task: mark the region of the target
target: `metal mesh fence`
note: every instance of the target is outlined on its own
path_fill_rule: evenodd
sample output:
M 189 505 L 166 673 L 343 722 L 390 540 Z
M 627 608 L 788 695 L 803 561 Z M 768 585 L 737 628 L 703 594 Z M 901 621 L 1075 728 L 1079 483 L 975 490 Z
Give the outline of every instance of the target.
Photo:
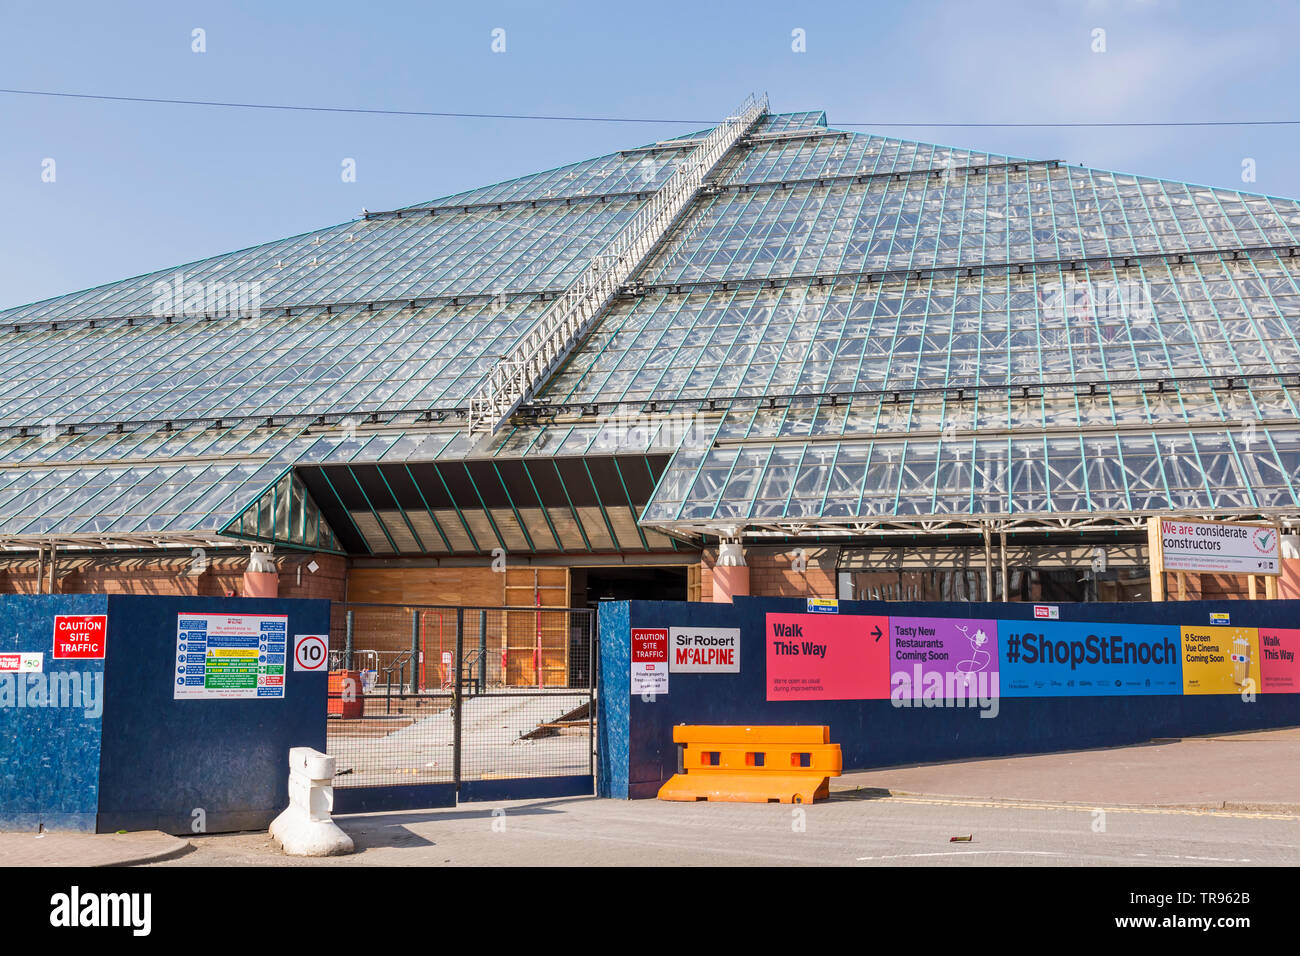
M 588 609 L 406 606 L 334 603 L 332 610 L 330 650 L 331 685 L 327 751 L 339 759 L 335 786 L 356 787 L 586 774 L 593 772 L 595 656 L 594 651 L 594 612 Z

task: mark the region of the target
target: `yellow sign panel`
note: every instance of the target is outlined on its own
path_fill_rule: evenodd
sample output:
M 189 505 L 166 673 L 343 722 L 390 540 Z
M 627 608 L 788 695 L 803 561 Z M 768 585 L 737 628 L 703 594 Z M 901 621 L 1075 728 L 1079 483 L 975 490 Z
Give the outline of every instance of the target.
M 208 656 L 214 658 L 257 658 L 259 654 L 258 648 L 227 648 L 223 649 L 209 649 Z
M 1183 689 L 1184 694 L 1239 694 L 1248 688 L 1257 692 L 1260 688 L 1258 628 L 1214 626 L 1181 626 Z

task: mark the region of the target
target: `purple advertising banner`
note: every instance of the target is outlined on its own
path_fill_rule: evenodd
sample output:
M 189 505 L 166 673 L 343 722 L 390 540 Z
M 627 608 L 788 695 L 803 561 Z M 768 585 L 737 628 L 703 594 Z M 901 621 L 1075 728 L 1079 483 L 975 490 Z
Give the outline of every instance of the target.
M 996 620 L 906 617 L 890 616 L 889 620 L 891 697 L 901 699 L 965 697 L 977 693 L 983 696 L 998 696 L 999 657 Z

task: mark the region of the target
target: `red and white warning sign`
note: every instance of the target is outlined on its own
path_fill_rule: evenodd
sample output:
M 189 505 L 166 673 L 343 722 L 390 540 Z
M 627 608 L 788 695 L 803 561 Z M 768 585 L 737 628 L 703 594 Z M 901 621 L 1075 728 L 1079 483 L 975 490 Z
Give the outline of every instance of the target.
M 323 672 L 327 670 L 328 658 L 328 635 L 294 635 L 293 671 Z
M 54 621 L 53 644 L 53 659 L 103 659 L 105 655 L 107 624 L 107 615 L 56 615 Z
M 631 650 L 630 675 L 631 693 L 635 695 L 654 695 L 667 693 L 669 683 L 668 628 L 632 628 L 631 633 Z

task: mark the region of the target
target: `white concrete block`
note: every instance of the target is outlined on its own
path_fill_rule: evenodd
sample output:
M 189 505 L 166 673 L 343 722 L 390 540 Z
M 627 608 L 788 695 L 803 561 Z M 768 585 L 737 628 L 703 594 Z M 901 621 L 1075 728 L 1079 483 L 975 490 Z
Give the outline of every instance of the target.
M 323 856 L 348 854 L 354 851 L 353 840 L 332 821 L 334 758 L 309 748 L 292 748 L 290 752 L 289 805 L 271 824 L 269 833 L 288 855 Z
M 310 779 L 331 782 L 336 772 L 336 762 L 335 758 L 306 747 L 298 747 L 290 749 L 290 770 L 302 773 Z

